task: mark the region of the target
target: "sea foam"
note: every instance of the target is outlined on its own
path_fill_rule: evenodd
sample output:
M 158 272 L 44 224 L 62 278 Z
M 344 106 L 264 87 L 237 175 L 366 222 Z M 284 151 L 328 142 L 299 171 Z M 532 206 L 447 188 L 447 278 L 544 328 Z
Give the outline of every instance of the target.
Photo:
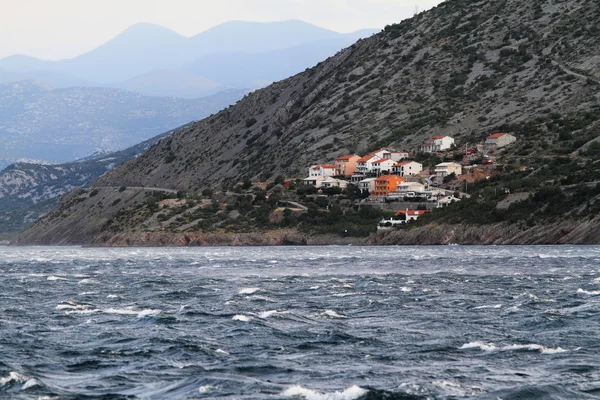
M 307 400 L 354 400 L 366 395 L 368 391 L 355 385 L 341 392 L 327 393 L 320 393 L 297 385 L 291 387 L 284 391 L 281 395 L 286 397 L 295 398 L 303 398 Z
M 568 351 L 560 347 L 554 348 L 548 348 L 538 344 L 527 344 L 523 345 L 519 344 L 515 344 L 503 346 L 497 346 L 493 343 L 488 343 L 476 341 L 477 342 L 471 342 L 463 345 L 459 348 L 464 350 L 469 349 L 478 349 L 489 352 L 494 351 L 535 351 L 539 352 L 543 354 L 551 354 L 564 353 Z
M 245 294 L 250 295 L 248 294 L 253 294 L 261 290 L 260 288 L 244 288 L 239 291 L 239 294 Z

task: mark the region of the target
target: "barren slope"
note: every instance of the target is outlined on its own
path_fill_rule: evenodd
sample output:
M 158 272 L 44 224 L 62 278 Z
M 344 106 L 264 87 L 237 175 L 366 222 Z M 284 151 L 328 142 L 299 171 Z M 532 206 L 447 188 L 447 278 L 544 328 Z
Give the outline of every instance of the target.
M 361 41 L 310 70 L 251 94 L 234 106 L 158 144 L 143 156 L 100 179 L 96 185 L 121 185 L 197 189 L 210 185 L 234 182 L 245 176 L 301 175 L 311 162 L 330 159 L 341 152 L 362 152 L 375 146 L 393 144 L 413 150 L 425 136 L 441 133 L 457 136 L 460 143 L 481 139 L 481 135 L 499 129 L 510 129 L 522 139 L 523 155 L 545 155 L 544 143 L 555 141 L 565 121 L 571 123 L 570 132 L 586 141 L 597 132 L 600 68 L 600 4 L 592 0 L 537 0 L 524 2 L 520 0 L 450 0 L 432 10 L 388 28 L 382 33 Z M 562 122 L 555 128 L 545 120 L 551 114 Z

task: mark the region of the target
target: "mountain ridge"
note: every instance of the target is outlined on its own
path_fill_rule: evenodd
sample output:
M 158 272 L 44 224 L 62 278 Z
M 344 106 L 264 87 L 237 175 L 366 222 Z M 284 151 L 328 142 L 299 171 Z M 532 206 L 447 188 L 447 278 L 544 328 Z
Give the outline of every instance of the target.
M 490 133 L 511 132 L 518 141 L 499 153 L 494 175 L 470 185 L 473 196 L 446 212 L 436 213 L 448 221 L 444 229 L 471 219 L 479 233 L 506 216 L 500 236 L 515 232 L 540 232 L 537 243 L 549 243 L 569 234 L 543 229 L 552 216 L 588 222 L 577 237 L 588 238 L 597 222 L 596 211 L 600 203 L 594 175 L 599 167 L 600 146 L 589 145 L 600 137 L 600 57 L 600 4 L 591 0 L 535 0 L 527 3 L 517 0 L 448 0 L 435 8 L 387 28 L 379 34 L 360 41 L 306 71 L 249 94 L 242 101 L 155 144 L 146 153 L 101 177 L 94 185 L 105 201 L 116 201 L 119 195 L 112 188 L 121 186 L 162 188 L 201 194 L 209 189 L 227 192 L 248 179 L 304 178 L 310 165 L 331 161 L 341 154 L 362 154 L 386 146 L 417 153 L 420 144 L 428 137 L 445 134 L 455 138 L 457 147 L 481 143 Z M 100 201 L 86 193 L 77 193 L 23 235 L 17 243 L 64 243 L 72 238 L 98 244 L 103 229 L 126 240 L 128 234 L 145 235 L 143 220 L 131 222 L 126 216 L 154 216 L 152 207 L 134 206 L 140 193 L 129 193 L 122 205 L 85 217 Z M 529 200 L 503 214 L 496 209 L 497 190 L 532 191 Z M 430 169 L 436 159 L 421 154 Z M 508 237 L 495 237 L 495 243 L 508 243 Z M 415 238 L 428 234 L 426 226 Z M 577 205 L 565 214 L 568 204 Z
M 138 23 L 124 30 L 111 39 L 99 46 L 73 58 L 54 61 L 49 61 L 21 55 L 15 55 L 0 59 L 0 69 L 15 72 L 30 73 L 50 70 L 54 72 L 72 76 L 78 79 L 88 81 L 95 85 L 110 85 L 116 82 L 125 81 L 154 70 L 172 69 L 201 57 L 220 52 L 267 52 L 320 40 L 338 39 L 365 34 L 370 30 L 362 30 L 357 33 L 344 34 L 331 31 L 303 21 L 292 20 L 265 23 L 240 21 L 234 21 L 211 28 L 190 37 L 186 37 L 170 29 L 152 23 Z

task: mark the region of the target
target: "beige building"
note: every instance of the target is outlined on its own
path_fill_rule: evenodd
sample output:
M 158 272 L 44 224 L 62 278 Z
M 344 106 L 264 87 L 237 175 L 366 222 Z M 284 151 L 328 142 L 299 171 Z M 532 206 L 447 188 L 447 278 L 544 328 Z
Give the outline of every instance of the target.
M 356 167 L 357 162 L 361 157 L 357 155 L 348 155 L 344 156 L 341 156 L 335 159 L 335 176 L 344 176 L 349 177 L 353 175 L 356 170 L 357 166 Z
M 503 147 L 509 144 L 516 142 L 517 140 L 515 136 L 505 133 L 497 133 L 487 137 L 484 146 L 485 150 L 488 151 L 494 150 L 494 149 Z
M 457 176 L 462 175 L 462 167 L 460 164 L 451 162 L 447 162 L 436 165 L 435 169 L 435 173 L 438 178 L 443 178 L 454 173 Z

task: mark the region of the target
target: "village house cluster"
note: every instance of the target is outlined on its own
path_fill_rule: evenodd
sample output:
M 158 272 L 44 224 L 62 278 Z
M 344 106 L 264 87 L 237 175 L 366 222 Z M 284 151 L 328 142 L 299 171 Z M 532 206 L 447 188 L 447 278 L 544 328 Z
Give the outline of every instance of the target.
M 361 192 L 369 195 L 367 201 L 380 202 L 417 198 L 427 202 L 434 202 L 436 207 L 444 207 L 456 201 L 460 201 L 460 197 L 438 187 L 447 176 L 460 177 L 463 173 L 463 165 L 458 162 L 441 162 L 432 169 L 424 169 L 423 164 L 412 160 L 409 153 L 387 149 L 381 149 L 363 156 L 357 155 L 344 155 L 336 158 L 333 164 L 319 164 L 311 166 L 307 178 L 303 179 L 303 185 L 312 185 L 319 189 L 338 187 L 344 189 L 350 184 L 356 185 Z M 480 153 L 484 155 L 516 141 L 515 136 L 505 133 L 497 133 L 487 137 L 483 144 L 473 148 L 465 148 L 463 155 L 468 156 Z M 445 151 L 456 150 L 455 140 L 448 136 L 434 136 L 426 140 L 420 147 L 422 153 L 436 153 L 442 156 Z M 399 218 L 380 222 L 380 228 L 389 228 L 418 218 L 431 210 L 414 210 L 404 209 L 395 214 Z

